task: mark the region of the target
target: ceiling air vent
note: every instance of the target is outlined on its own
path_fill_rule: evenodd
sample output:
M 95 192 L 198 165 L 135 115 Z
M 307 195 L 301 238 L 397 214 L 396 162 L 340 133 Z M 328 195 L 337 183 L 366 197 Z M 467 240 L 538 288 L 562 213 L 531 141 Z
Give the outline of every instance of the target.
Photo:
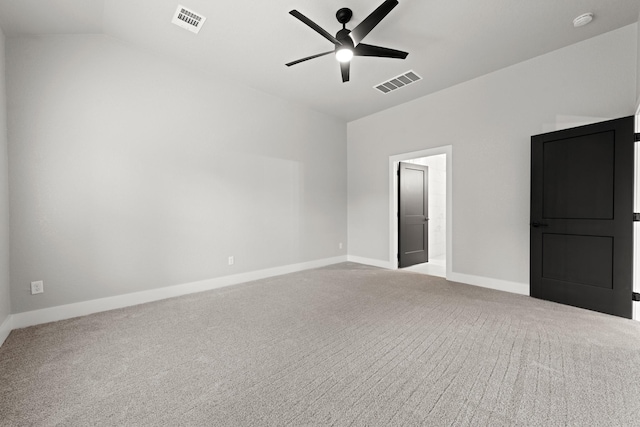
M 194 11 L 187 8 L 179 4 L 171 22 L 196 34 L 199 32 L 206 19 L 207 18 L 203 16 Z
M 387 94 L 398 89 L 409 85 L 413 83 L 423 79 L 412 70 L 386 81 L 374 86 L 375 89 L 383 93 L 383 94 Z

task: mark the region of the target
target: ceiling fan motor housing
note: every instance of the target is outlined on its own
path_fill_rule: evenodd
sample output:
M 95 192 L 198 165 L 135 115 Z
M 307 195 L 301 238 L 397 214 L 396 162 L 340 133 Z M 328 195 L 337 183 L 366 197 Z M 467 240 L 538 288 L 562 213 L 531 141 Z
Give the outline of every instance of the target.
M 345 28 L 345 29 L 340 30 L 336 35 L 336 39 L 342 43 L 342 46 L 345 46 L 353 48 L 355 47 L 353 42 L 350 36 L 349 35 L 351 31 Z

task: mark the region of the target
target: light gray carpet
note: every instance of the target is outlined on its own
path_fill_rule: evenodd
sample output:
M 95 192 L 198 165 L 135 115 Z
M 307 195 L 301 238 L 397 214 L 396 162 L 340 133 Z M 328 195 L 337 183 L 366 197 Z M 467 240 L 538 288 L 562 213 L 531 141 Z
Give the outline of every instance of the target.
M 13 426 L 36 425 L 186 425 L 209 426 L 305 425 L 376 426 L 448 425 L 623 426 L 640 425 L 640 326 L 635 322 L 521 296 L 448 282 L 438 278 L 347 263 L 330 267 L 273 278 L 194 295 L 13 331 L 0 350 L 0 424 Z

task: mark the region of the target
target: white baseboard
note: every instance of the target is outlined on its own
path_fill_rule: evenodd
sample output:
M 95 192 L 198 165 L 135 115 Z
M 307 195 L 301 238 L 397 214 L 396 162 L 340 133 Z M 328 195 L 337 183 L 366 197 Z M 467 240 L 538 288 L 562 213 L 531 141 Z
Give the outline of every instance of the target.
M 93 300 L 15 314 L 12 315 L 12 328 L 15 329 L 77 317 L 110 310 L 132 306 L 179 296 L 200 292 L 271 277 L 316 268 L 348 261 L 346 256 L 330 258 L 255 271 L 178 285 Z
M 9 335 L 13 328 L 12 321 L 12 315 L 8 315 L 4 321 L 0 325 L 0 347 L 3 344 Z
M 452 281 L 502 291 L 525 295 L 529 295 L 529 285 L 527 284 L 485 277 L 453 272 L 448 272 L 446 279 Z M 350 255 L 348 255 L 348 261 L 393 270 L 398 268 L 392 262 L 373 259 Z
M 347 258 L 349 262 L 352 262 L 367 265 L 388 269 L 393 269 L 395 268 L 391 262 L 387 261 L 380 260 L 350 255 L 349 254 Z
M 469 275 L 461 273 L 452 272 L 447 275 L 447 280 L 496 290 L 504 291 L 524 295 L 529 295 L 529 285 L 522 283 L 508 281 L 480 276 Z

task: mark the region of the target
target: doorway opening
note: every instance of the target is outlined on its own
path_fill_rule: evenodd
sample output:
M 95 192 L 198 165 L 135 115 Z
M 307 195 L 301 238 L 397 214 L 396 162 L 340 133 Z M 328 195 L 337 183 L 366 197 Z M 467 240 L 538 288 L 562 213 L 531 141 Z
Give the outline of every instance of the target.
M 453 263 L 452 237 L 452 145 L 395 155 L 389 157 L 390 203 L 390 222 L 389 226 L 390 240 L 390 264 L 394 270 L 398 268 L 399 241 L 398 224 L 399 207 L 398 202 L 399 198 L 398 171 L 400 163 L 411 163 L 419 165 L 428 166 L 429 170 L 428 184 L 429 188 L 429 236 L 428 240 L 429 253 L 428 262 L 407 267 L 403 269 L 420 273 L 443 277 L 450 277 Z

